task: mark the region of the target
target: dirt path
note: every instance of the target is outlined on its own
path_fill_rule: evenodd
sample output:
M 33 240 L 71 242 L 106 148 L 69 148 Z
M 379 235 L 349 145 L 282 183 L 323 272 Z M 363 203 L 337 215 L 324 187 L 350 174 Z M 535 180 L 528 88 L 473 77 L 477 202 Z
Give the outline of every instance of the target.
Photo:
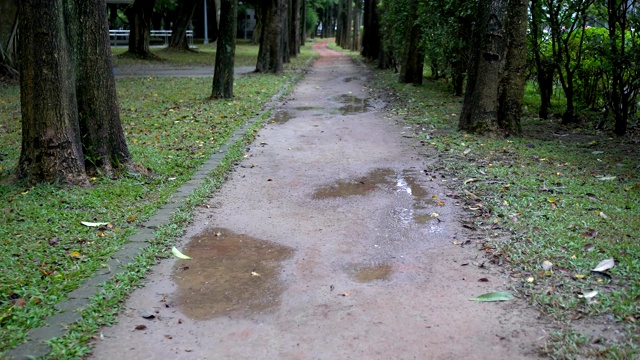
M 322 55 L 280 110 L 274 121 L 261 130 L 257 141 L 227 183 L 201 211 L 179 247 L 194 259 L 164 261 L 151 273 L 146 286 L 133 293 L 117 325 L 102 329 L 102 340 L 97 340 L 93 359 L 533 359 L 545 337 L 542 321 L 519 300 L 505 303 L 480 303 L 467 300 L 488 291 L 509 290 L 510 280 L 497 269 L 473 266 L 483 259 L 474 246 L 460 247 L 451 243 L 465 241 L 453 200 L 445 197 L 447 190 L 422 170 L 429 159 L 417 155 L 415 140 L 403 137 L 404 129 L 380 111 L 382 103 L 371 98 L 365 83 L 366 70 L 319 42 L 314 47 Z M 155 319 L 144 319 L 145 312 L 155 315 Z

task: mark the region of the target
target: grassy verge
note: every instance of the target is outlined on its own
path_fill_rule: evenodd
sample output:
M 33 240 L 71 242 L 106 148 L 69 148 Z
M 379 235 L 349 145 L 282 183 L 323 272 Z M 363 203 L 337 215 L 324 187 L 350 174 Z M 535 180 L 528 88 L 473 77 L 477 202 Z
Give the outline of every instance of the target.
M 197 51 L 174 51 L 157 47 L 151 48 L 151 52 L 159 58 L 156 62 L 167 62 L 175 65 L 194 66 L 215 66 L 216 43 L 209 44 L 197 44 Z M 246 40 L 238 40 L 236 48 L 235 66 L 255 66 L 258 52 L 258 45 L 251 44 Z M 154 63 L 146 60 L 142 60 L 120 55 L 124 54 L 128 49 L 124 47 L 111 48 L 114 55 L 114 66 L 125 65 L 131 65 L 145 63 Z
M 149 175 L 129 175 L 119 179 L 94 178 L 90 188 L 69 188 L 52 185 L 40 185 L 30 188 L 12 181 L 20 150 L 20 119 L 19 90 L 16 86 L 0 88 L 0 191 L 0 263 L 4 271 L 0 273 L 0 354 L 22 342 L 28 330 L 43 325 L 44 318 L 55 313 L 54 306 L 104 264 L 127 240 L 142 222 L 151 217 L 175 190 L 243 124 L 262 110 L 263 106 L 286 84 L 301 77 L 297 71 L 314 54 L 306 47 L 281 76 L 254 74 L 236 79 L 233 100 L 209 101 L 210 78 L 125 78 L 117 81 L 122 121 L 133 160 L 147 171 Z M 89 351 L 88 342 L 99 327 L 113 321 L 123 299 L 158 259 L 165 257 L 173 239 L 181 234 L 193 211 L 220 183 L 235 160 L 242 157 L 244 147 L 242 143 L 232 147 L 225 159 L 207 182 L 193 194 L 187 205 L 176 212 L 173 221 L 156 230 L 156 239 L 126 271 L 105 284 L 103 290 L 82 313 L 83 319 L 72 326 L 66 336 L 52 341 L 54 350 L 50 357 L 60 359 L 81 356 Z M 82 226 L 79 221 L 109 222 L 109 226 L 94 228 Z M 245 136 L 248 142 L 253 132 L 249 131 Z
M 596 132 L 588 123 L 579 128 L 560 127 L 558 120 L 546 121 L 534 118 L 535 100 L 525 103 L 524 136 L 520 138 L 494 139 L 467 135 L 456 130 L 463 99 L 451 95 L 447 83 L 428 81 L 421 87 L 398 84 L 396 75 L 388 71 L 374 70 L 372 84 L 387 97 L 389 110 L 414 127 L 427 155 L 438 158 L 431 170 L 447 177 L 442 179 L 453 190 L 451 196 L 465 211 L 465 224 L 480 240 L 479 245 L 496 263 L 505 265 L 511 277 L 519 283 L 515 290 L 562 326 L 562 331 L 553 334 L 543 352 L 552 358 L 637 358 L 640 354 L 640 211 L 640 156 L 638 124 L 633 125 L 629 136 L 620 139 L 607 132 Z M 614 259 L 615 267 L 602 272 L 592 272 L 604 259 Z M 595 335 L 588 336 L 584 333 L 587 328 L 596 328 Z

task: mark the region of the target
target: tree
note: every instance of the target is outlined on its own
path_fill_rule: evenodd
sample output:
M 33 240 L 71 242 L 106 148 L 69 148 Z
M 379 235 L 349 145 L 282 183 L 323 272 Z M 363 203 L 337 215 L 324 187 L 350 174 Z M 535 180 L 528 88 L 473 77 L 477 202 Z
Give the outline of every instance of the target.
M 22 112 L 22 146 L 18 169 L 19 177 L 34 182 L 44 181 L 49 182 L 59 181 L 73 184 L 87 184 L 87 174 L 103 172 L 113 176 L 118 169 L 130 167 L 130 157 L 119 118 L 109 43 L 106 6 L 105 1 L 74 2 L 70 0 L 22 0 L 19 5 L 20 17 L 19 29 L 21 106 Z
M 234 62 L 236 39 L 237 15 L 237 0 L 222 0 L 220 9 L 221 13 L 217 46 L 214 76 L 212 90 L 212 98 L 216 99 L 223 98 L 233 98 Z
M 382 47 L 380 30 L 380 26 L 377 8 L 378 8 L 378 0 L 364 0 L 364 17 L 363 36 L 361 54 L 364 57 L 369 60 L 375 60 L 379 58 Z
M 544 23 L 542 20 L 543 8 L 540 0 L 531 0 L 530 10 L 531 16 L 530 31 L 530 42 L 534 58 L 535 70 L 535 74 L 539 89 L 541 102 L 538 113 L 538 116 L 543 119 L 547 119 L 553 91 L 555 68 L 553 60 L 545 51 L 546 44 L 543 39 L 544 30 Z
M 261 34 L 259 52 L 256 67 L 256 72 L 282 73 L 285 60 L 285 54 L 284 47 L 286 34 L 285 29 L 287 10 L 287 0 L 267 0 L 262 3 L 262 10 L 261 19 L 263 28 Z
M 151 53 L 149 47 L 152 14 L 155 4 L 155 0 L 135 0 L 134 3 L 125 10 L 125 14 L 127 17 L 129 24 L 130 33 L 129 34 L 129 40 L 128 53 L 135 56 L 143 58 L 150 58 L 154 57 Z
M 178 14 L 173 24 L 172 28 L 171 39 L 168 48 L 176 50 L 190 50 L 187 38 L 187 31 L 195 10 L 197 4 L 200 0 L 181 0 L 180 2 Z M 222 9 L 221 11 L 221 23 L 222 21 Z
M 468 71 L 467 89 L 465 95 L 458 129 L 473 133 L 495 135 L 520 134 L 520 125 L 519 121 L 520 105 L 524 91 L 524 73 L 522 69 L 522 56 L 514 53 L 523 50 L 522 42 L 527 34 L 521 30 L 526 28 L 526 10 L 529 3 L 525 0 L 493 0 L 480 3 L 479 10 L 480 21 L 473 34 L 473 53 L 472 64 Z M 505 64 L 505 55 L 511 58 Z
M 408 9 L 408 24 L 406 28 L 405 43 L 402 55 L 401 66 L 399 77 L 399 83 L 412 83 L 417 85 L 421 85 L 423 80 L 423 76 L 425 53 L 422 26 L 419 20 L 419 0 L 411 0 Z
M 0 83 L 3 78 L 15 79 L 18 75 L 15 64 L 16 56 L 14 52 L 14 47 L 18 23 L 18 5 L 17 0 L 9 0 L 0 5 L 2 9 L 0 12 Z

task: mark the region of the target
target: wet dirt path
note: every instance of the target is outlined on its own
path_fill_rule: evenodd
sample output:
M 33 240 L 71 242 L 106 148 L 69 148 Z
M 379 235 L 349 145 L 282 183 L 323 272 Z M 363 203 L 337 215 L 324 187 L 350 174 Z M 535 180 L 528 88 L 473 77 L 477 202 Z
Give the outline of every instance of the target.
M 405 130 L 381 110 L 384 104 L 372 97 L 366 85 L 366 70 L 341 54 L 327 49 L 324 42 L 313 46 L 322 56 L 281 107 L 272 121 L 262 129 L 246 157 L 227 182 L 196 217 L 179 247 L 194 259 L 162 261 L 149 276 L 146 286 L 133 293 L 116 325 L 102 329 L 102 339 L 97 339 L 93 359 L 514 359 L 535 358 L 546 333 L 537 315 L 520 301 L 504 303 L 477 303 L 467 299 L 489 291 L 508 290 L 512 282 L 498 269 L 473 266 L 484 261 L 475 246 L 454 246 L 453 241 L 464 242 L 466 235 L 457 221 L 459 215 L 444 186 L 422 170 L 430 160 L 417 154 L 415 140 L 402 137 Z

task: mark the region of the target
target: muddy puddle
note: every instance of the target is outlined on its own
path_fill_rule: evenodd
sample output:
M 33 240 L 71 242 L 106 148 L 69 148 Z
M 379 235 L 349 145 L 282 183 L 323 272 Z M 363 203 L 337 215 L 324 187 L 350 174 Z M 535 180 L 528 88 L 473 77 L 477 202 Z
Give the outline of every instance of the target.
M 191 256 L 191 260 L 178 260 L 173 271 L 173 279 L 179 288 L 176 303 L 180 310 L 192 319 L 203 320 L 224 316 L 246 317 L 267 311 L 278 306 L 285 287 L 280 279 L 281 263 L 293 255 L 294 249 L 274 243 L 235 233 L 227 229 L 215 228 L 192 238 L 183 252 Z
M 282 124 L 286 123 L 294 117 L 293 115 L 286 111 L 280 111 L 276 113 L 275 114 L 272 119 L 272 122 L 278 124 Z
M 412 206 L 407 208 L 400 208 L 396 210 L 396 215 L 403 223 L 410 223 L 425 224 L 430 221 L 434 220 L 429 209 L 435 202 L 430 195 L 427 190 L 418 183 L 418 179 L 419 173 L 414 170 L 406 170 L 399 172 L 386 168 L 380 168 L 372 171 L 365 176 L 360 178 L 345 180 L 339 180 L 329 185 L 317 189 L 313 195 L 313 199 L 345 198 L 351 196 L 363 196 L 375 191 L 394 191 L 400 193 L 405 193 L 413 199 Z
M 348 77 L 344 79 L 344 82 L 348 83 L 356 80 L 360 80 L 359 79 L 358 77 Z
M 352 95 L 344 94 L 336 98 L 337 101 L 344 105 L 338 108 L 338 111 L 343 115 L 347 115 L 361 113 L 366 112 L 369 104 L 367 99 L 363 99 Z
M 386 263 L 381 264 L 361 265 L 353 265 L 349 267 L 346 271 L 349 276 L 355 281 L 361 283 L 368 283 L 376 281 L 380 281 L 389 280 L 392 274 L 393 269 L 391 265 Z
M 300 107 L 296 107 L 293 109 L 300 111 L 318 110 L 323 110 L 323 107 L 317 107 L 319 106 L 314 107 L 310 106 L 302 106 Z

